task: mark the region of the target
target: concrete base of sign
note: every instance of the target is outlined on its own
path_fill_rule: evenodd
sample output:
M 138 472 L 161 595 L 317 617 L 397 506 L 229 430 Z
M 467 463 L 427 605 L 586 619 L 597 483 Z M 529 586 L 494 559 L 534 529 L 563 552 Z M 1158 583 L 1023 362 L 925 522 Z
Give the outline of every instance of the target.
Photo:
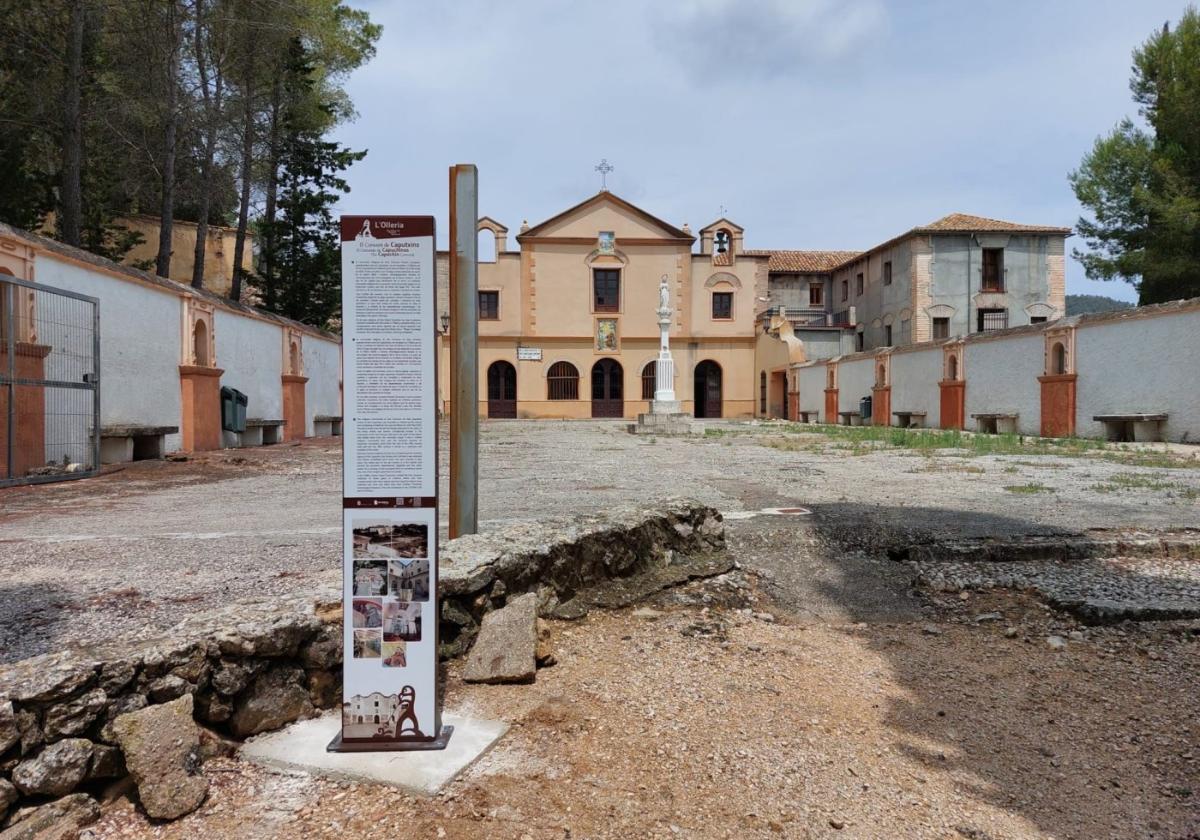
M 329 752 L 326 747 L 340 731 L 340 714 L 336 712 L 294 724 L 277 732 L 257 736 L 244 744 L 240 752 L 242 758 L 260 764 L 300 770 L 326 778 L 383 784 L 422 794 L 434 794 L 490 749 L 508 729 L 508 723 L 443 714 L 443 723 L 455 730 L 445 749 L 427 751 Z
M 683 413 L 643 413 L 638 415 L 637 423 L 629 424 L 628 431 L 633 434 L 646 435 L 684 435 L 699 434 L 703 432 L 702 427 L 695 422 L 691 414 Z

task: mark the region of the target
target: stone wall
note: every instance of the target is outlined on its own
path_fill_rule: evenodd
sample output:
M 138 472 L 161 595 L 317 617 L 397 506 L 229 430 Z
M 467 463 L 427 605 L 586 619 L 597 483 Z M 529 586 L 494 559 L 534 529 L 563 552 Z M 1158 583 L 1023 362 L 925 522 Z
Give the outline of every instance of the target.
M 190 695 L 195 721 L 220 735 L 240 739 L 276 728 L 340 704 L 342 647 L 341 605 L 334 576 L 314 595 L 243 600 L 216 611 L 195 615 L 174 628 L 167 637 L 43 655 L 0 669 L 0 827 L 8 811 L 82 792 L 96 793 L 127 773 L 114 722 L 122 715 Z M 483 615 L 521 593 L 537 592 L 541 614 L 568 618 L 585 614 L 589 606 L 627 604 L 629 595 L 728 569 L 721 516 L 712 508 L 680 502 L 655 510 L 631 510 L 572 520 L 514 524 L 500 530 L 455 540 L 442 547 L 442 656 L 458 656 L 470 646 Z

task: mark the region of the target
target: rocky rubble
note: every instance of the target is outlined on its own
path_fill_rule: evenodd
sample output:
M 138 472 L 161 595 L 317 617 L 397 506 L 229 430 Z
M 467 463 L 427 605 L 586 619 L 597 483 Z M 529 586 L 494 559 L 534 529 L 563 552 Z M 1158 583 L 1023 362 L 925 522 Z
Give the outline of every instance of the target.
M 249 599 L 184 621 L 166 638 L 40 656 L 0 669 L 0 820 L 25 798 L 65 797 L 63 808 L 45 810 L 35 819 L 29 807 L 8 815 L 2 838 L 8 840 L 20 816 L 21 836 L 42 836 L 34 826 L 53 819 L 70 826 L 92 813 L 85 794 L 129 773 L 137 785 L 142 805 L 150 816 L 169 819 L 196 808 L 208 786 L 199 771 L 200 754 L 197 720 L 216 729 L 209 740 L 226 734 L 239 737 L 282 726 L 336 704 L 340 690 L 340 622 L 340 613 L 321 612 L 311 598 Z

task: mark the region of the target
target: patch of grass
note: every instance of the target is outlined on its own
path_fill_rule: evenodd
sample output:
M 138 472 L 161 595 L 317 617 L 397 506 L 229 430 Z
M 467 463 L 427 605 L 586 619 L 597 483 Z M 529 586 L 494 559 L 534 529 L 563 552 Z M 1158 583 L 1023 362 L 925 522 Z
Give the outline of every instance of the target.
M 1027 494 L 1052 493 L 1056 491 L 1038 482 L 1031 482 L 1023 485 L 1007 485 L 1003 487 L 1008 492 L 1019 494 Z
M 1200 491 L 1172 482 L 1162 480 L 1156 476 L 1133 473 L 1123 473 L 1114 476 L 1103 483 L 1093 485 L 1090 489 L 1103 493 L 1112 493 L 1127 490 L 1143 490 L 1173 492 L 1187 499 L 1193 499 L 1200 495 Z
M 1011 466 L 1011 465 L 1004 468 L 1003 471 L 1005 473 L 1015 474 L 1021 472 L 1017 466 Z

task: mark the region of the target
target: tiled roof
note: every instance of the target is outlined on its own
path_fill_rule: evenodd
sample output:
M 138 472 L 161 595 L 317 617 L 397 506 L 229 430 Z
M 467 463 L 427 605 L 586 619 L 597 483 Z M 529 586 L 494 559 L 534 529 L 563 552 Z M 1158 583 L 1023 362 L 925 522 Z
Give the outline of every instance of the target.
M 732 259 L 730 253 L 715 253 L 712 257 L 712 264 L 715 266 L 728 266 L 732 265 Z
M 960 213 L 952 213 L 933 222 L 913 229 L 912 233 L 931 232 L 1029 232 L 1071 234 L 1071 228 L 1054 226 L 1023 224 Z
M 827 272 L 841 264 L 859 256 L 861 252 L 855 251 L 811 251 L 789 250 L 747 250 L 743 253 L 749 256 L 769 256 L 768 270 L 774 272 L 813 273 Z

